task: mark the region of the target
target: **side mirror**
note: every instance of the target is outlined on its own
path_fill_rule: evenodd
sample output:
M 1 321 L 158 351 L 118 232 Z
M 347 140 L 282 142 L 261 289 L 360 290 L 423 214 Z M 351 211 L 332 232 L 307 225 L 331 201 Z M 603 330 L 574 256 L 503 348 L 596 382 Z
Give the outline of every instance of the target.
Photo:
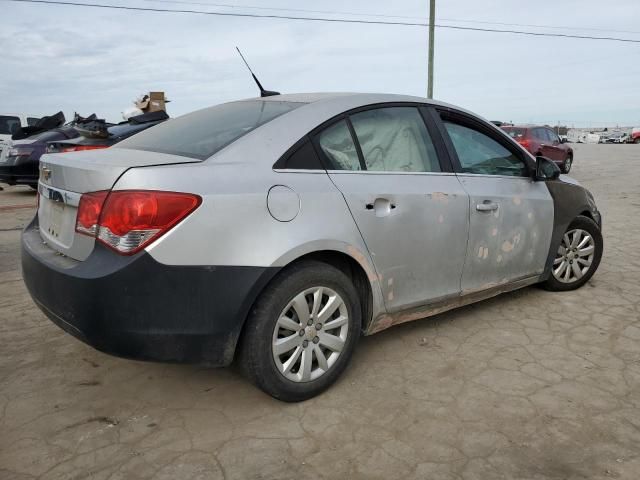
M 535 180 L 537 181 L 556 180 L 560 175 L 561 171 L 559 167 L 551 160 L 547 158 L 539 155 L 536 159 L 536 163 Z

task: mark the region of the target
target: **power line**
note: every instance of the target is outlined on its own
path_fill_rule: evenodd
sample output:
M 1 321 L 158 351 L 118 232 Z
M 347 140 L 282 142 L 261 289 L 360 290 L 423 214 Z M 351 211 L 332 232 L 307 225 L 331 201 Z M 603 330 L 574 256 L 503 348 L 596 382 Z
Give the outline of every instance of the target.
M 377 13 L 369 13 L 346 11 L 320 10 L 313 10 L 294 8 L 270 7 L 206 2 L 202 1 L 174 0 L 142 0 L 147 2 L 158 3 L 177 4 L 196 5 L 227 8 L 235 9 L 240 8 L 260 10 L 289 12 L 312 13 L 317 13 L 335 15 L 345 15 L 365 17 L 394 18 L 416 20 L 422 20 L 424 17 L 401 15 L 396 15 Z M 526 27 L 580 31 L 596 31 L 618 33 L 623 33 L 640 34 L 640 31 L 622 30 L 616 30 L 592 27 L 575 27 L 560 25 L 548 25 L 538 24 L 516 23 L 498 22 L 441 17 L 439 20 L 449 22 L 456 22 L 517 27 Z
M 289 16 L 285 15 L 220 12 L 180 9 L 166 9 L 146 7 L 138 7 L 62 1 L 50 0 L 4 0 L 13 2 L 72 6 L 147 12 L 164 13 L 199 14 L 201 15 L 235 17 L 252 18 L 279 19 L 302 21 L 379 25 L 428 27 L 428 23 L 373 20 L 348 19 L 340 18 L 312 17 Z M 525 35 L 532 36 L 566 38 L 613 41 L 629 43 L 640 43 L 640 39 L 632 39 L 603 36 L 593 36 L 538 32 L 525 31 L 508 29 L 496 29 L 436 24 L 437 28 L 471 31 Z

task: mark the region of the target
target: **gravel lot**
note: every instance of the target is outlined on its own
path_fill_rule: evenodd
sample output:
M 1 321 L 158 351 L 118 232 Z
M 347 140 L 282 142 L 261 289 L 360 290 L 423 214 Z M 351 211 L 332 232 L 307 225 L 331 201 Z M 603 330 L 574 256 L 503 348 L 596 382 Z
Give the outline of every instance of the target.
M 0 479 L 64 478 L 119 479 L 262 479 L 315 478 L 531 479 L 640 478 L 640 188 L 640 145 L 576 145 L 573 175 L 593 192 L 604 215 L 605 253 L 599 271 L 587 285 L 574 293 L 551 293 L 532 287 L 429 319 L 406 324 L 364 339 L 344 377 L 324 395 L 301 404 L 284 404 L 267 397 L 230 370 L 136 362 L 109 357 L 91 349 L 55 327 L 35 308 L 22 283 L 19 261 L 19 229 L 32 217 L 35 195 L 27 188 L 9 187 L 0 193 Z

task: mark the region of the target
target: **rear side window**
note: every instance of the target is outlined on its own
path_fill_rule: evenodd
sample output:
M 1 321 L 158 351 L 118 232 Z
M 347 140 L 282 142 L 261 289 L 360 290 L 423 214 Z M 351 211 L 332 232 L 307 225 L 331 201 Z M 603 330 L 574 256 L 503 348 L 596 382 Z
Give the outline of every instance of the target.
M 274 119 L 303 105 L 305 103 L 253 100 L 251 101 L 231 102 L 191 113 L 165 122 L 148 129 L 119 143 L 115 148 L 126 148 L 178 155 L 201 159 L 207 158 L 244 135 Z
M 341 120 L 321 132 L 318 137 L 318 144 L 327 161 L 329 170 L 361 170 L 358 154 L 346 120 Z
M 389 107 L 363 111 L 350 116 L 362 153 L 367 171 L 402 172 L 440 172 L 441 170 L 434 146 L 423 119 L 416 107 Z
M 14 116 L 0 116 L 0 134 L 9 135 L 15 133 L 21 126 L 19 118 Z
M 491 175 L 520 176 L 527 176 L 527 170 L 525 164 L 514 154 L 495 140 L 480 131 L 445 120 L 444 125 L 456 151 L 463 173 Z
M 503 130 L 510 136 L 515 139 L 520 139 L 526 136 L 527 130 L 523 128 L 512 127 L 503 128 Z

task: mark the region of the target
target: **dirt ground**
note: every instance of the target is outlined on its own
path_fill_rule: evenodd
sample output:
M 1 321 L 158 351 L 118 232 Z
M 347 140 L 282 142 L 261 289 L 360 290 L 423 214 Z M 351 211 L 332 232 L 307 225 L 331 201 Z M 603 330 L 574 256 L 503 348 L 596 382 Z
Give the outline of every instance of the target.
M 362 340 L 346 375 L 324 395 L 300 404 L 285 404 L 272 399 L 245 382 L 234 370 L 134 362 L 101 354 L 59 330 L 34 306 L 21 280 L 19 257 L 20 228 L 33 216 L 34 193 L 24 188 L 6 188 L 0 194 L 0 479 L 301 479 L 305 478 L 456 479 L 636 479 L 640 477 L 640 214 L 640 145 L 575 145 L 574 176 L 592 191 L 604 216 L 605 253 L 598 273 L 583 289 L 568 293 L 551 293 L 532 287 L 429 319 L 406 324 Z

